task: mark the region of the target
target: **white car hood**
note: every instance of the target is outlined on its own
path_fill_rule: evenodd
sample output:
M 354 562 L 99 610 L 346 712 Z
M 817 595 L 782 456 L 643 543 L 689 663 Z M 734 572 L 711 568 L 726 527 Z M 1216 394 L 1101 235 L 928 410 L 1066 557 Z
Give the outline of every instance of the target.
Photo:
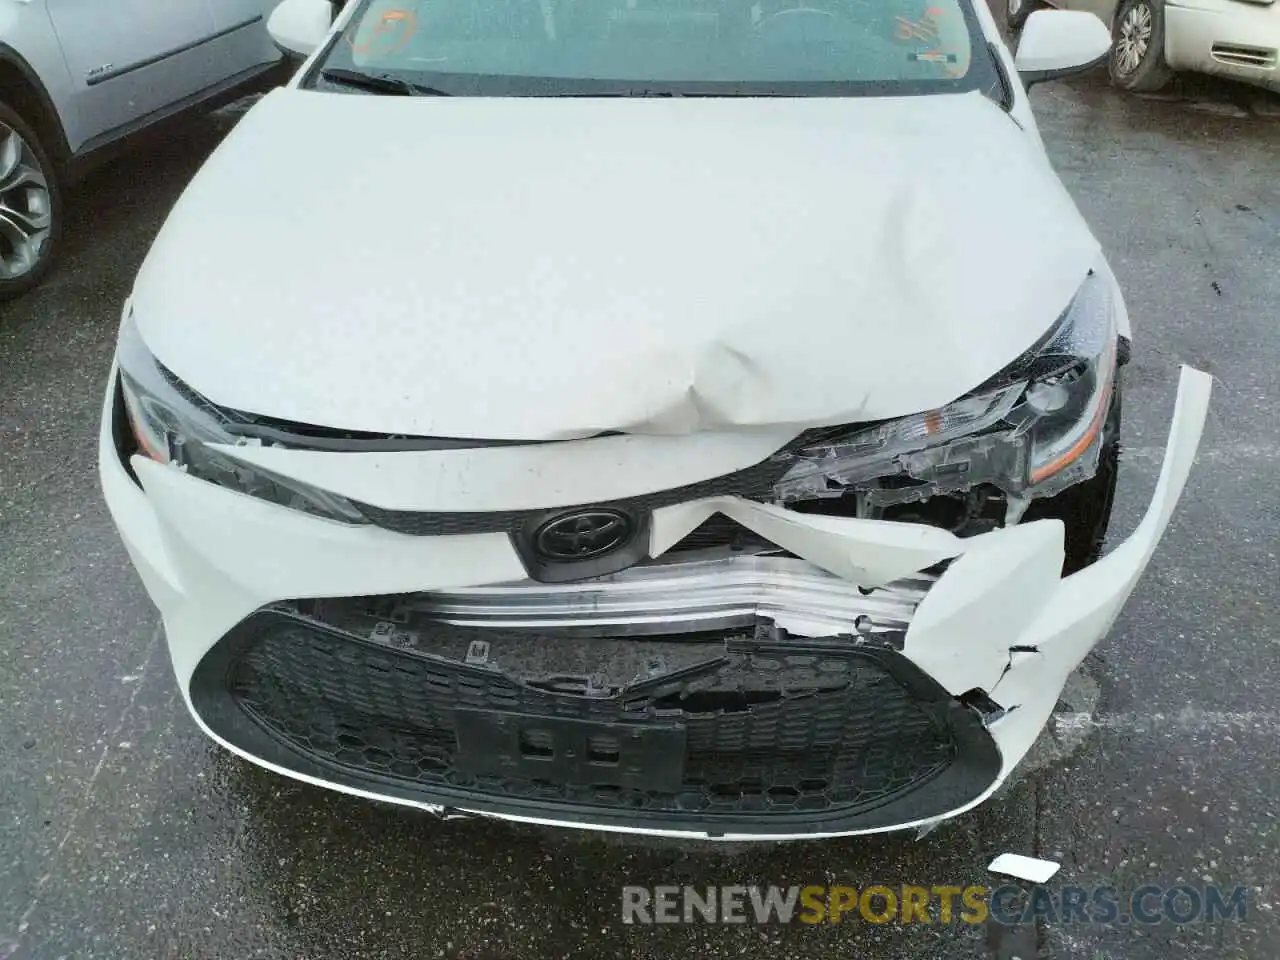
M 381 97 L 279 90 L 250 111 L 200 172 L 170 215 L 138 278 L 131 303 L 142 335 L 162 363 L 214 402 L 237 409 L 349 430 L 488 439 L 561 439 L 614 431 L 663 434 L 787 425 L 803 427 L 892 417 L 943 405 L 983 381 L 1035 341 L 1059 315 L 1098 256 L 1096 242 L 1032 137 L 981 95 L 877 99 L 502 99 Z

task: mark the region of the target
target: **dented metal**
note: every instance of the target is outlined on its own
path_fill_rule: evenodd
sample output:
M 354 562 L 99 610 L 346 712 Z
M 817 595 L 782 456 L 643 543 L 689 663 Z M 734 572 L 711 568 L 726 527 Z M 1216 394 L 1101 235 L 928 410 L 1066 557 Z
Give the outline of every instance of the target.
M 883 630 L 907 629 L 900 653 L 953 694 L 993 707 L 982 717 L 1001 754 L 1001 770 L 984 795 L 945 814 L 953 817 L 989 796 L 1015 768 L 1044 725 L 1066 678 L 1109 628 L 1151 556 L 1187 480 L 1206 414 L 1212 378 L 1184 368 L 1161 477 L 1147 514 L 1134 534 L 1084 571 L 1061 579 L 1062 524 L 1043 520 L 967 538 L 919 524 L 809 514 L 725 496 L 656 509 L 649 530 L 651 562 L 605 580 L 557 586 L 519 583 L 518 565 L 505 534 L 417 538 L 319 521 L 201 481 L 142 457 L 132 459 L 145 493 L 113 461 L 110 435 L 104 435 L 103 487 L 137 566 L 164 616 L 172 658 L 186 696 L 195 666 L 220 636 L 253 611 L 286 597 L 331 590 L 333 596 L 404 593 L 441 619 L 463 623 L 596 626 L 619 620 L 648 627 L 662 618 L 687 625 L 752 617 L 775 620 L 795 637 L 832 635 L 840 624 L 855 644 L 861 635 L 847 626 L 870 615 L 878 628 L 864 641 L 882 644 Z M 673 545 L 714 513 L 723 513 L 791 555 L 759 553 L 708 559 L 667 553 Z M 359 795 L 408 802 L 272 764 L 215 734 L 197 719 L 224 746 L 280 773 Z M 582 823 L 600 830 L 707 837 L 706 830 Z M 480 812 L 528 822 L 574 825 L 550 816 Z M 939 819 L 932 816 L 882 829 L 922 827 Z M 463 648 L 479 666 L 493 659 Z M 728 832 L 714 838 L 730 840 L 757 836 Z M 440 811 L 442 804 L 414 802 L 415 806 Z
M 469 98 L 465 110 L 439 110 L 427 124 L 403 115 L 423 106 L 411 98 L 330 96 L 286 88 L 272 93 L 244 118 L 196 177 L 158 236 L 133 288 L 140 330 L 170 370 L 220 405 L 328 427 L 423 436 L 560 440 L 592 437 L 604 431 L 674 436 L 795 424 L 798 429 L 900 416 L 947 404 L 1018 356 L 1070 301 L 1100 250 L 1034 138 L 984 95 L 751 98 L 674 98 L 620 103 L 616 98 Z M 419 178 L 408 197 L 396 178 L 368 178 L 357 191 L 332 193 L 328 171 L 297 162 L 323 148 L 334 128 L 382 146 L 388 156 L 428 158 L 437 176 Z M 296 253 L 337 220 L 364 225 L 362 253 L 344 264 L 344 282 L 316 292 L 314 258 Z M 469 243 L 443 242 L 441 223 L 486 224 L 483 256 Z M 395 296 L 380 296 L 373 327 L 367 291 L 385 289 L 388 262 L 407 264 L 395 270 Z M 252 233 L 228 210 L 227 196 L 256 209 Z M 517 150 L 494 153 L 492 136 L 523 130 Z M 228 248 L 242 251 L 233 272 L 206 269 Z M 589 181 L 567 174 L 593 157 Z M 475 392 L 477 363 L 488 386 L 482 402 Z M 262 324 L 261 317 L 295 318 L 304 309 L 306 321 Z
M 1093 476 L 1097 470 L 1116 384 L 1117 350 L 1123 318 L 1123 302 L 1109 277 L 1097 268 L 1086 277 L 1071 304 L 1044 338 L 993 379 L 996 383 L 937 409 L 868 426 L 829 431 L 834 436 L 788 453 L 795 461 L 774 488 L 778 500 L 785 503 L 810 499 L 855 498 L 858 517 L 879 517 L 887 507 L 924 502 L 939 495 L 970 494 L 985 487 L 1006 496 L 1006 525 L 1017 523 L 1032 499 L 1050 497 Z
M 731 555 L 637 566 L 612 575 L 583 582 L 553 585 L 526 581 L 512 584 L 416 595 L 407 602 L 410 608 L 445 623 L 459 625 L 577 630 L 609 628 L 610 635 L 677 634 L 683 632 L 748 626 L 765 617 L 790 631 L 812 637 L 849 633 L 866 634 L 904 630 L 937 576 L 922 574 L 903 578 L 875 589 L 861 588 L 801 558 L 761 555 Z

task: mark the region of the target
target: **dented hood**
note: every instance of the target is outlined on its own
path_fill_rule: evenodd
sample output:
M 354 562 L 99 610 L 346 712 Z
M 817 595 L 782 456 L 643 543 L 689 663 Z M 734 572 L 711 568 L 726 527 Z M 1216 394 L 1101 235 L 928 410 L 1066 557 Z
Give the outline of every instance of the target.
M 1034 140 L 996 106 L 978 94 L 894 99 L 501 99 L 380 97 L 279 90 L 251 110 L 203 168 L 171 213 L 138 278 L 132 299 L 137 324 L 157 359 L 211 400 L 233 408 L 342 429 L 472 438 L 555 439 L 612 431 L 678 433 L 767 425 L 811 426 L 890 417 L 944 405 L 1009 363 L 1055 321 L 1098 256 L 1097 245 Z

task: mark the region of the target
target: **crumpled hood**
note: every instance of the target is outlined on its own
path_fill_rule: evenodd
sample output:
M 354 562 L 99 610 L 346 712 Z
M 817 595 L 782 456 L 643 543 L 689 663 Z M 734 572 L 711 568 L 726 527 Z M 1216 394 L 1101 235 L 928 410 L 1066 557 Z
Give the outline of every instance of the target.
M 198 174 L 165 224 L 137 280 L 132 303 L 142 335 L 161 362 L 216 404 L 290 420 L 353 430 L 492 439 L 557 439 L 611 431 L 678 433 L 783 424 L 804 427 L 898 416 L 943 405 L 1008 364 L 1054 322 L 1098 256 L 1097 244 L 1031 137 L 981 95 L 875 99 L 537 99 L 401 98 L 278 90 L 251 110 Z

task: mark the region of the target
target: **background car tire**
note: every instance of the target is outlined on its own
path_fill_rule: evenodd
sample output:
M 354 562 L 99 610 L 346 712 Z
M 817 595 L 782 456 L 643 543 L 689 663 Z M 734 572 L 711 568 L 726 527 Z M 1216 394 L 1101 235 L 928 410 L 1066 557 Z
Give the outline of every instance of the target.
M 1096 473 L 1090 480 L 1070 487 L 1056 496 L 1033 501 L 1023 516 L 1023 522 L 1043 518 L 1058 518 L 1064 522 L 1065 534 L 1063 575 L 1068 576 L 1093 563 L 1100 557 L 1109 525 L 1119 471 L 1120 431 L 1122 408 L 1122 390 L 1117 381 L 1107 419 Z
M 1165 17 L 1162 0 L 1123 0 L 1117 12 L 1113 28 L 1113 41 L 1108 63 L 1111 80 L 1117 87 L 1136 92 L 1155 92 L 1168 85 L 1174 75 L 1164 59 Z
M 1006 0 L 1006 22 L 1011 33 L 1016 33 L 1022 29 L 1030 15 L 1041 6 L 1039 0 Z
M 62 230 L 63 198 L 57 170 L 32 127 L 4 102 L 0 100 L 0 302 L 25 293 L 40 281 L 52 263 Z

